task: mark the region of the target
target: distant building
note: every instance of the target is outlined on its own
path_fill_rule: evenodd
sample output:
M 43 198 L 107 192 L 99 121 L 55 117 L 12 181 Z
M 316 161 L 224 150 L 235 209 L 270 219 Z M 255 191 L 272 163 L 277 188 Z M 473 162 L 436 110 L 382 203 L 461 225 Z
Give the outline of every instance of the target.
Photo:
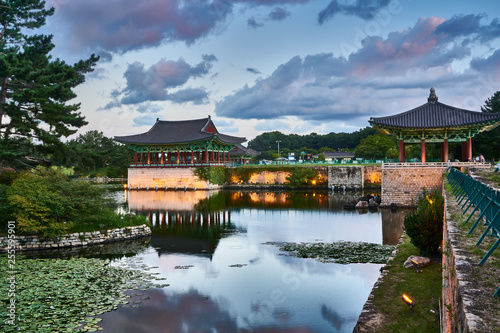
M 248 164 L 251 162 L 252 158 L 260 154 L 260 151 L 257 151 L 250 148 L 244 147 L 244 146 L 240 144 L 236 144 L 234 148 L 229 152 L 230 160 L 233 162 L 241 164 Z
M 157 120 L 150 130 L 144 133 L 126 136 L 116 136 L 114 140 L 126 144 L 135 152 L 134 159 L 129 167 L 133 168 L 184 167 L 207 166 L 222 166 L 230 162 L 230 151 L 238 145 L 246 141 L 244 137 L 237 137 L 219 133 L 209 115 L 208 118 L 180 121 L 163 121 Z
M 163 121 L 157 120 L 150 130 L 144 133 L 126 136 L 117 136 L 113 140 L 126 144 L 135 152 L 133 160 L 128 170 L 128 187 L 136 189 L 161 189 L 165 190 L 174 189 L 217 189 L 218 185 L 210 183 L 210 180 L 200 176 L 198 167 L 208 167 L 233 165 L 235 155 L 231 158 L 231 151 L 246 140 L 245 138 L 232 136 L 220 133 L 208 115 L 208 118 L 180 121 Z
M 431 88 L 427 103 L 410 110 L 392 116 L 373 118 L 372 116 L 369 121 L 372 126 L 382 133 L 394 136 L 399 140 L 399 162 L 405 162 L 405 144 L 414 144 L 416 143 L 421 145 L 421 161 L 426 162 L 425 149 L 425 143 L 441 143 L 441 157 L 443 162 L 448 162 L 448 143 L 458 143 L 462 144 L 462 161 L 471 161 L 472 157 L 472 138 L 478 133 L 491 130 L 500 125 L 500 114 L 480 112 L 461 109 L 438 102 L 438 98 L 435 93 L 435 89 Z
M 354 159 L 355 155 L 354 153 L 348 152 L 334 152 L 326 151 L 322 153 L 326 156 L 325 161 L 326 162 L 336 162 L 349 161 Z M 318 159 L 319 154 L 315 155 L 313 155 L 314 160 Z

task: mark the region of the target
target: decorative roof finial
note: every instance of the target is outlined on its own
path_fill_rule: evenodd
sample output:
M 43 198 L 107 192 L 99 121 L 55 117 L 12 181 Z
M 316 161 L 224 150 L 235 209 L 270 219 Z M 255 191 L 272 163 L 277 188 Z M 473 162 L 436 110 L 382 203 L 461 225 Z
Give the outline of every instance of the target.
M 429 103 L 433 103 L 433 104 L 438 101 L 438 98 L 436 94 L 435 95 L 435 90 L 432 86 L 430 90 L 430 96 L 429 94 L 428 101 Z

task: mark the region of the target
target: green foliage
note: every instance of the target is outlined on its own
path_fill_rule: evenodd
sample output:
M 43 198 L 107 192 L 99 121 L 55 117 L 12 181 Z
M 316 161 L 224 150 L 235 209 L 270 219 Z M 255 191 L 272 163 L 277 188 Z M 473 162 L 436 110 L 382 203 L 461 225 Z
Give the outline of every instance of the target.
M 376 311 L 380 316 L 380 325 L 375 329 L 369 326 L 367 332 L 407 332 L 430 333 L 439 332 L 439 317 L 430 313 L 430 308 L 438 313 L 442 287 L 442 263 L 432 261 L 430 265 L 425 267 L 420 274 L 416 274 L 414 269 L 403 268 L 403 264 L 410 255 L 418 255 L 418 249 L 410 243 L 409 237 L 406 235 L 398 246 L 395 258 L 383 267 L 385 275 L 378 287 L 373 290 L 373 305 Z M 404 292 L 417 302 L 411 314 L 407 305 L 401 301 L 401 296 Z
M 61 137 L 74 134 L 76 130 L 87 123 L 78 110 L 80 104 L 67 104 L 76 97 L 73 89 L 85 81 L 85 74 L 91 72 L 99 58 L 93 55 L 88 60 L 82 60 L 70 66 L 60 59 L 52 59 L 50 53 L 55 47 L 50 36 L 34 33 L 33 30 L 43 27 L 47 18 L 54 13 L 54 9 L 45 9 L 45 1 L 37 0 L 26 0 L 24 1 L 9 1 L 1 8 L 0 35 L 0 102 L 0 173 L 3 164 L 19 163 L 19 159 L 36 150 L 43 150 L 59 142 Z
M 53 154 L 52 159 L 54 164 L 72 166 L 81 176 L 86 177 L 106 176 L 112 178 L 118 178 L 126 175 L 129 164 L 133 156 L 133 152 L 126 146 L 118 143 L 107 137 L 101 132 L 93 130 L 80 135 L 75 139 L 70 141 L 66 144 L 59 147 Z
M 127 303 L 132 291 L 167 287 L 169 284 L 161 284 L 160 280 L 165 280 L 138 270 L 134 270 L 111 266 L 106 260 L 82 258 L 66 260 L 62 259 L 26 259 L 19 257 L 15 261 L 15 304 L 16 318 L 12 325 L 7 324 L 9 320 L 7 306 L 10 302 L 9 284 L 3 282 L 0 288 L 0 302 L 4 307 L 5 311 L 1 311 L 2 332 L 94 332 L 102 329 L 97 325 L 101 318 L 94 317 L 106 312 L 116 310 L 119 306 L 138 307 Z M 11 274 L 7 256 L 0 256 L 0 278 L 5 282 Z
M 234 176 L 236 178 L 246 183 L 251 179 L 252 174 L 256 173 L 259 171 L 255 168 L 247 167 L 237 167 L 239 168 L 235 168 L 228 170 L 230 174 L 230 177 Z
M 114 214 L 108 201 L 103 198 L 104 189 L 85 182 L 68 180 L 68 174 L 72 170 L 54 167 L 48 168 L 39 167 L 30 172 L 22 172 L 10 187 L 6 187 L 0 193 L 0 212 L 9 213 L 1 216 L 1 221 L 4 226 L 8 220 L 16 220 L 19 234 L 33 233 L 45 237 L 52 237 L 71 232 L 98 230 L 134 224 L 141 224 L 146 223 L 144 219 Z
M 280 140 L 280 152 L 294 152 L 296 157 L 306 157 L 305 153 L 314 155 L 318 153 L 320 149 L 323 151 L 328 151 L 353 150 L 359 144 L 361 140 L 378 132 L 373 128 L 369 126 L 353 133 L 331 133 L 324 135 L 313 133 L 306 135 L 291 134 L 287 135 L 277 131 L 264 133 L 249 141 L 248 147 L 262 152 L 258 157 L 259 160 L 264 159 L 271 159 L 272 153 L 277 151 L 277 145 L 276 141 Z
M 290 188 L 294 189 L 304 184 L 309 184 L 318 176 L 318 172 L 315 168 L 305 167 L 292 167 L 287 170 L 291 173 L 286 178 L 286 179 Z
M 322 152 L 323 153 L 318 154 L 318 156 L 317 160 L 320 161 L 325 161 L 326 159 L 326 154 Z
M 443 233 L 444 205 L 444 197 L 437 191 L 428 193 L 425 187 L 423 193 L 419 196 L 418 205 L 416 210 L 407 214 L 404 220 L 404 227 L 406 232 L 411 239 L 411 243 L 415 245 L 420 251 L 423 256 L 432 256 L 439 253 L 439 247 L 442 241 Z
M 19 173 L 10 171 L 5 171 L 0 174 L 0 184 L 7 185 L 9 185 L 10 186 L 13 182 L 19 175 Z
M 500 126 L 494 129 L 486 132 L 482 132 L 476 135 L 472 141 L 473 143 L 473 154 L 476 155 L 482 154 L 487 159 L 492 159 L 496 160 L 500 159 Z M 485 102 L 485 106 L 481 107 L 482 112 L 489 113 L 500 113 L 500 91 L 496 91 L 492 97 L 488 98 Z
M 227 182 L 228 175 L 225 167 L 196 167 L 193 173 L 201 180 L 210 182 L 212 184 L 221 185 Z
M 360 144 L 356 146 L 355 151 L 355 156 L 359 158 L 373 159 L 392 158 L 397 157 L 397 151 L 396 144 L 393 138 L 387 135 L 375 134 L 361 140 Z

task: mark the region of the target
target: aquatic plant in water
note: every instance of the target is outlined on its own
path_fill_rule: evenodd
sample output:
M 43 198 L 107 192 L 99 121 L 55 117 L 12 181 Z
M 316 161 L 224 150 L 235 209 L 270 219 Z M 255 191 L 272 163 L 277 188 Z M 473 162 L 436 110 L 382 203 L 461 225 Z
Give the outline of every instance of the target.
M 368 263 L 385 264 L 396 247 L 392 245 L 382 245 L 373 243 L 359 242 L 340 241 L 332 243 L 297 243 L 275 242 L 269 242 L 264 244 L 280 246 L 280 250 L 288 252 L 292 256 L 303 258 L 313 258 L 321 262 L 330 263 L 348 264 L 353 263 Z
M 16 258 L 14 276 L 12 270 L 8 269 L 8 258 L 0 255 L 0 277 L 3 282 L 0 286 L 0 319 L 2 323 L 1 332 L 94 332 L 101 329 L 97 324 L 101 319 L 94 316 L 117 309 L 120 304 L 127 304 L 128 295 L 124 292 L 131 290 L 143 290 L 154 287 L 164 287 L 169 285 L 156 283 L 155 280 L 164 280 L 140 271 L 111 266 L 107 260 L 81 258 L 68 260 L 60 259 L 28 259 Z M 15 325 L 9 325 L 8 306 L 11 302 L 12 297 L 15 301 Z M 15 276 L 15 291 L 13 296 L 10 284 L 6 284 L 7 278 Z

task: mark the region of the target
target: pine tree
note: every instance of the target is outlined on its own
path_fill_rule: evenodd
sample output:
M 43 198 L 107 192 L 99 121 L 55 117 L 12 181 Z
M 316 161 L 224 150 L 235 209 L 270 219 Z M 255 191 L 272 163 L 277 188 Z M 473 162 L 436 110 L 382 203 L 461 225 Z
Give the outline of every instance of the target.
M 482 154 L 485 158 L 489 160 L 491 159 L 496 160 L 500 159 L 500 125 L 492 130 L 486 132 L 478 133 L 473 140 L 473 150 L 477 155 Z M 500 113 L 500 91 L 498 91 L 493 94 L 494 95 L 485 101 L 485 105 L 481 107 L 481 112 L 492 113 Z
M 72 89 L 84 82 L 86 73 L 91 72 L 98 60 L 98 56 L 92 55 L 86 60 L 80 60 L 72 66 L 59 59 L 54 60 L 50 54 L 54 47 L 52 35 L 34 34 L 30 31 L 44 26 L 47 17 L 53 15 L 54 9 L 45 9 L 45 0 L 12 0 L 10 1 L 0 1 L 0 174 L 4 163 L 15 164 L 21 161 L 23 157 L 42 145 L 52 145 L 60 142 L 61 137 L 66 137 L 76 132 L 78 128 L 87 124 L 79 109 L 80 105 L 67 103 L 76 96 Z

